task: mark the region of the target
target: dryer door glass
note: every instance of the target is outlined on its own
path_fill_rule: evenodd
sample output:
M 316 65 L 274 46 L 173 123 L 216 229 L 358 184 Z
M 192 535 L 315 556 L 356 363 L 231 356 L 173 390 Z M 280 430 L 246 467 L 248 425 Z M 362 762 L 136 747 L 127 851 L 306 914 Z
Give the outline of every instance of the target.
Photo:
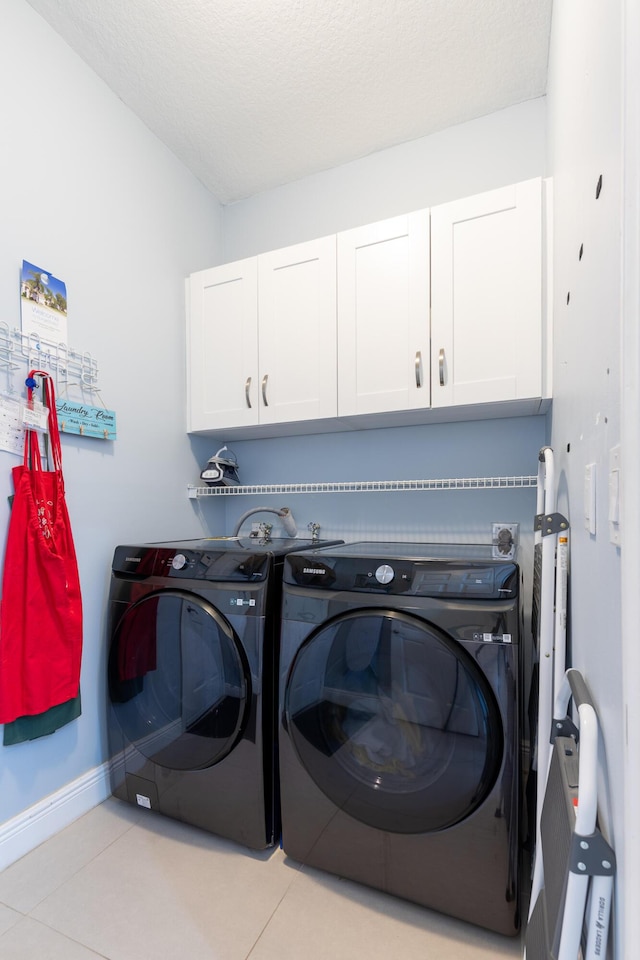
M 285 699 L 285 722 L 299 759 L 322 792 L 338 807 L 358 820 L 376 828 L 403 833 L 421 833 L 445 829 L 470 815 L 485 799 L 496 780 L 503 758 L 503 731 L 499 708 L 489 685 L 480 668 L 462 646 L 431 625 L 415 617 L 394 611 L 377 609 L 346 614 L 315 631 L 300 648 L 290 670 Z
M 167 590 L 143 597 L 129 607 L 116 629 L 110 652 L 109 681 L 111 702 L 126 741 L 156 764 L 174 770 L 201 769 L 215 764 L 229 753 L 242 733 L 251 697 L 249 669 L 241 645 L 227 621 L 206 601 L 187 593 Z

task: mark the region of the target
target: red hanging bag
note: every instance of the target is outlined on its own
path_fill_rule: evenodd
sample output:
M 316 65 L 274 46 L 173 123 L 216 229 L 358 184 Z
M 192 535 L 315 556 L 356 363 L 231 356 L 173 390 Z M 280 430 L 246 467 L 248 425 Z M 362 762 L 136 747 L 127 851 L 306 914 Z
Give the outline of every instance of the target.
M 29 374 L 27 399 L 32 400 L 35 374 L 44 378 L 44 401 L 48 409 L 50 470 L 43 470 L 37 431 L 27 429 L 25 435 L 24 463 L 12 470 L 15 493 L 8 530 L 2 586 L 2 603 L 0 609 L 0 723 L 9 723 L 19 717 L 39 714 L 78 695 L 82 646 L 82 604 L 76 556 L 65 498 L 61 451 L 53 383 L 49 374 L 35 370 Z

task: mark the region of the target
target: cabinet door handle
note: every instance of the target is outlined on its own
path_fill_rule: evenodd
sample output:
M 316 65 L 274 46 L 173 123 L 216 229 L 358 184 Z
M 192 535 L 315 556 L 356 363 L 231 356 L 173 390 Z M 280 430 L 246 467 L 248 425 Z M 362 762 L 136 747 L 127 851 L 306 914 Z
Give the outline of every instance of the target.
M 442 347 L 439 352 L 439 380 L 440 386 L 445 386 L 445 351 Z
M 262 384 L 261 385 L 263 402 L 265 406 L 268 406 L 267 393 L 268 374 L 265 374 L 262 380 Z
M 415 371 L 416 387 L 420 389 L 423 385 L 422 370 L 422 364 L 421 351 L 417 350 L 415 358 Z
M 245 394 L 247 406 L 250 410 L 252 406 L 250 398 L 250 389 L 252 380 L 251 376 L 248 376 L 245 385 Z

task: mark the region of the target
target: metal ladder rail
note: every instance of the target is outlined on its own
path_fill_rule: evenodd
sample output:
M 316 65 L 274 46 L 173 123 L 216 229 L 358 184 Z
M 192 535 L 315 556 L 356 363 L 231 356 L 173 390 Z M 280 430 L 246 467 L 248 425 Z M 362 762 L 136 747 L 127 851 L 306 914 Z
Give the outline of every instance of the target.
M 556 513 L 556 492 L 554 455 L 551 447 L 546 446 L 541 449 L 539 455 L 535 532 L 537 541 L 541 543 L 541 562 L 538 651 L 538 710 L 535 755 L 533 765 L 537 771 L 536 798 L 536 823 L 535 854 L 529 920 L 538 896 L 544 884 L 540 826 L 542 810 L 551 757 L 551 746 L 548 739 L 549 722 L 553 715 L 554 695 L 554 683 L 563 676 L 565 668 L 566 635 L 563 639 L 554 659 L 555 635 L 557 620 L 566 627 L 566 581 L 561 593 L 565 601 L 564 615 L 557 618 L 554 605 L 554 594 L 556 590 L 556 579 L 554 567 L 558 537 L 561 531 L 567 544 L 568 521 Z M 566 576 L 566 561 L 563 566 Z

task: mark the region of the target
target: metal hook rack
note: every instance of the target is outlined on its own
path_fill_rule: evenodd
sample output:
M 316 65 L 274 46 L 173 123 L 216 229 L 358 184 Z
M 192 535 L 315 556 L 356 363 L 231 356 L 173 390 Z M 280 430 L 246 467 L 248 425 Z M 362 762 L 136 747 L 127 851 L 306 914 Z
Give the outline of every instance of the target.
M 5 322 L 0 322 L 0 369 L 9 374 L 23 366 L 27 368 L 44 368 L 52 372 L 57 390 L 63 387 L 76 386 L 91 394 L 99 393 L 97 360 L 88 352 L 80 352 L 64 344 L 46 340 L 32 333 L 27 334 L 16 328 L 10 328 Z

